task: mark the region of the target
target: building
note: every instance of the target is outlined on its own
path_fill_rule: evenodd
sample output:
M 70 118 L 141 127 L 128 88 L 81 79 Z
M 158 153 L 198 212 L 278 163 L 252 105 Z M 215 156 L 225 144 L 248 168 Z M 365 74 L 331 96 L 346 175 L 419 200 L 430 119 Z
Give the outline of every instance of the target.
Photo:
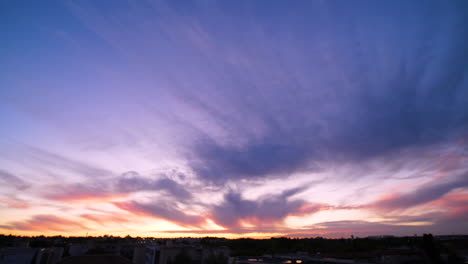
M 57 264 L 132 264 L 132 262 L 124 257 L 112 255 L 86 255 L 84 256 L 73 256 L 65 258 Z
M 201 263 L 203 250 L 200 248 L 192 246 L 161 246 L 160 251 L 159 263 L 157 264 L 167 264 L 170 262 L 174 261 L 177 256 L 181 254 L 185 254 L 191 259 L 192 263 Z
M 11 247 L 9 248 L 0 248 L 0 264 L 54 264 L 58 263 L 61 259 L 63 255 L 64 249 L 59 247 L 49 248 L 35 248 L 21 247 L 15 248 Z
M 14 263 L 21 264 L 25 264 L 36 263 L 34 262 L 36 255 L 37 249 L 33 248 L 23 247 L 8 247 L 6 248 L 0 248 L 0 264 L 9 264 Z
M 158 264 L 160 255 L 159 247 L 155 246 L 150 246 L 138 245 L 140 246 L 135 247 L 133 255 L 133 263 L 136 264 Z

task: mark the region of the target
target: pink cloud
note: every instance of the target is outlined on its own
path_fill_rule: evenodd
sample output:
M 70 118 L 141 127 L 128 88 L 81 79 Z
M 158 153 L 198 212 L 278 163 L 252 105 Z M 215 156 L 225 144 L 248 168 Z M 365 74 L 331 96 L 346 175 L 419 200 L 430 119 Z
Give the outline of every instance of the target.
M 203 216 L 189 214 L 185 213 L 174 205 L 163 202 L 152 204 L 146 204 L 133 201 L 131 202 L 114 202 L 113 204 L 119 208 L 130 212 L 134 214 L 143 216 L 159 218 L 176 224 L 181 226 L 188 227 L 197 227 L 207 222 Z
M 15 198 L 10 198 L 2 197 L 4 198 L 0 198 L 0 204 L 2 204 L 8 207 L 12 208 L 21 209 L 25 209 L 30 208 L 30 204 L 22 200 Z
M 37 215 L 28 220 L 11 222 L 1 226 L 0 227 L 7 229 L 15 230 L 30 231 L 39 231 L 45 233 L 49 231 L 66 232 L 80 230 L 89 230 L 89 228 L 80 223 L 76 221 L 71 220 L 53 215 Z

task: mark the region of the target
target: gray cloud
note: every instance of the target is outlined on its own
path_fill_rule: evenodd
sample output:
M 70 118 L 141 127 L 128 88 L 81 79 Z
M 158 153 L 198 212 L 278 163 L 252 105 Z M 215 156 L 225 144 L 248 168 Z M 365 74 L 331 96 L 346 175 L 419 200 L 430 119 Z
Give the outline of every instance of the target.
M 375 157 L 385 157 L 409 148 L 425 147 L 449 141 L 466 133 L 468 121 L 468 93 L 466 88 L 468 67 L 468 30 L 462 25 L 466 24 L 466 9 L 461 10 L 450 4 L 440 6 L 434 1 L 416 15 L 402 12 L 407 5 L 385 4 L 381 8 L 367 2 L 355 8 L 330 4 L 330 14 L 333 18 L 333 25 L 324 16 L 311 17 L 300 22 L 310 26 L 310 31 L 295 31 L 293 26 L 302 27 L 293 19 L 286 20 L 291 37 L 280 40 L 266 34 L 259 36 L 248 30 L 244 33 L 229 28 L 225 34 L 232 34 L 241 39 L 253 39 L 257 41 L 242 42 L 242 50 L 238 50 L 216 35 L 217 26 L 203 24 L 202 28 L 207 44 L 219 48 L 214 51 L 217 59 L 207 65 L 229 83 L 218 84 L 218 79 L 202 71 L 198 61 L 189 63 L 197 74 L 213 80 L 214 85 L 200 88 L 200 93 L 192 93 L 185 89 L 175 91 L 184 103 L 197 111 L 197 119 L 186 118 L 187 126 L 195 130 L 199 137 L 191 147 L 193 151 L 189 157 L 191 167 L 200 178 L 213 182 L 288 174 L 317 169 L 323 160 L 358 162 Z M 438 27 L 425 22 L 443 19 L 443 12 L 438 8 L 446 8 L 456 13 L 452 19 L 443 21 Z M 232 48 L 242 60 L 228 64 L 227 54 Z M 261 33 L 265 31 L 262 18 L 255 21 Z M 213 129 L 193 124 L 201 119 Z M 275 24 L 278 34 L 283 35 L 282 27 Z M 389 17 L 393 24 L 379 17 Z M 368 16 L 369 8 L 375 16 Z M 304 46 L 298 46 L 297 41 L 303 42 Z M 293 9 L 300 14 L 305 11 Z M 182 68 L 179 74 L 186 74 Z
M 288 190 L 276 195 L 270 195 L 261 199 L 253 201 L 242 198 L 241 194 L 237 192 L 231 191 L 225 194 L 223 202 L 213 208 L 211 213 L 214 221 L 219 224 L 231 230 L 240 228 L 239 221 L 244 220 L 252 222 L 255 224 L 265 225 L 281 222 L 284 218 L 290 214 L 296 213 L 300 211 L 301 207 L 308 203 L 300 199 L 290 200 L 290 197 L 302 191 L 303 191 L 302 187 Z M 308 206 L 307 213 L 312 213 L 317 211 L 320 209 L 320 205 Z M 254 222 L 259 221 L 259 223 Z
M 178 224 L 184 226 L 190 226 L 195 227 L 203 223 L 205 220 L 204 218 L 198 215 L 191 215 L 186 213 L 181 209 L 173 202 L 161 200 L 157 200 L 152 203 L 142 203 L 134 201 L 130 202 L 119 202 L 113 203 L 118 207 L 133 213 L 138 214 L 150 215 L 154 217 L 161 218 Z
M 24 190 L 30 187 L 30 184 L 29 184 L 20 178 L 14 175 L 2 170 L 0 170 L 0 182 L 2 182 L 2 185 L 8 186 L 12 186 L 18 190 Z
M 466 4 L 463 0 L 444 3 L 439 1 L 374 3 L 370 0 L 357 3 L 341 4 L 322 2 L 302 2 L 285 8 L 276 3 L 266 8 L 254 2 L 241 4 L 242 8 L 233 8 L 231 4 L 219 3 L 213 5 L 195 4 L 190 6 L 190 15 L 185 15 L 183 6 L 160 3 L 149 6 L 121 3 L 134 12 L 123 20 L 120 16 L 105 20 L 107 15 L 85 3 L 71 5 L 74 14 L 125 57 L 139 66 L 158 69 L 159 76 L 147 79 L 149 83 L 163 83 L 171 89 L 154 89 L 141 88 L 139 96 L 151 110 L 155 108 L 151 99 L 145 100 L 155 90 L 165 95 L 159 110 L 172 126 L 187 138 L 180 152 L 184 154 L 188 164 L 200 179 L 215 183 L 271 176 L 283 176 L 296 172 L 320 169 L 323 160 L 340 162 L 359 162 L 375 157 L 386 157 L 406 149 L 434 145 L 467 133 L 468 103 L 467 78 L 468 37 Z M 170 80 L 167 85 L 159 79 Z
M 111 178 L 107 178 L 95 179 L 91 182 L 85 182 L 69 184 L 56 184 L 46 189 L 44 196 L 50 199 L 56 199 L 60 200 L 90 198 L 96 198 L 130 193 L 142 191 L 154 191 L 152 192 L 162 191 L 175 199 L 182 201 L 190 199 L 192 195 L 185 187 L 164 175 L 158 175 L 153 178 L 141 176 L 140 174 L 134 171 L 128 171 L 119 176 L 115 176 Z
M 187 191 L 185 187 L 178 183 L 173 180 L 163 176 L 163 178 L 152 179 L 145 177 L 143 177 L 136 172 L 132 171 L 123 174 L 117 179 L 115 179 L 116 183 L 113 189 L 117 192 L 127 192 L 146 191 L 144 190 L 152 191 L 163 190 L 167 192 L 171 195 L 179 199 L 184 200 L 190 199 L 192 197 L 191 193 Z

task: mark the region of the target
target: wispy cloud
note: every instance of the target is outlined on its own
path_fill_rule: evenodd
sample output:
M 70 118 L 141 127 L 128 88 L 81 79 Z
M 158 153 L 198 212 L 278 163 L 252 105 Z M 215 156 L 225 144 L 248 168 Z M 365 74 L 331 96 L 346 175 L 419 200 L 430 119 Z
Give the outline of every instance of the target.
M 13 197 L 0 197 L 0 205 L 2 205 L 6 206 L 10 208 L 22 209 L 26 209 L 31 207 L 30 203 L 27 202 L 21 199 L 20 199 Z
M 57 184 L 46 186 L 43 191 L 43 197 L 54 200 L 72 201 L 91 200 L 112 200 L 126 197 L 132 193 L 144 191 L 159 192 L 164 192 L 168 195 L 173 197 L 178 200 L 186 200 L 192 197 L 190 192 L 182 185 L 164 175 L 156 175 L 152 177 L 145 177 L 134 171 L 130 171 L 124 173 L 119 176 L 114 176 L 110 178 L 96 178 L 92 180 L 80 183 L 62 184 Z
M 0 181 L 2 184 L 3 185 L 13 186 L 15 189 L 20 190 L 24 190 L 32 186 L 20 178 L 14 175 L 2 170 L 0 170 Z
M 1 225 L 0 227 L 6 229 L 16 230 L 31 231 L 46 232 L 50 231 L 63 232 L 69 232 L 77 229 L 82 230 L 87 230 L 88 228 L 82 224 L 77 221 L 69 220 L 65 218 L 52 215 L 37 215 L 28 220 L 11 222 L 5 225 Z
M 158 201 L 151 203 L 144 203 L 134 201 L 130 202 L 115 202 L 114 204 L 121 209 L 126 210 L 137 215 L 141 215 L 154 217 L 159 218 L 170 221 L 179 225 L 187 227 L 198 227 L 203 224 L 206 220 L 202 216 L 193 214 L 188 214 L 186 213 L 174 203 L 166 201 Z
M 387 210 L 404 209 L 430 202 L 436 200 L 440 198 L 451 191 L 460 188 L 464 188 L 468 187 L 468 174 L 462 172 L 462 174 L 452 177 L 439 180 L 435 180 L 424 185 L 409 193 L 403 194 L 397 194 L 391 195 L 376 202 L 374 205 L 379 209 Z

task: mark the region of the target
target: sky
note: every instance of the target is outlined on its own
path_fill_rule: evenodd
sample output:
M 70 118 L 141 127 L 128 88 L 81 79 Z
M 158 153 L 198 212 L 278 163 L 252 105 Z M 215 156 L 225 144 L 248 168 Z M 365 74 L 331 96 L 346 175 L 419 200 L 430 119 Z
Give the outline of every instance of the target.
M 44 1 L 0 0 L 0 229 L 0 233 L 22 235 L 102 235 L 168 237 L 190 236 L 257 237 L 285 236 L 296 237 L 339 237 L 380 235 L 461 234 L 468 230 L 468 1 L 458 1 L 362 1 L 188 1 L 182 0 Z

